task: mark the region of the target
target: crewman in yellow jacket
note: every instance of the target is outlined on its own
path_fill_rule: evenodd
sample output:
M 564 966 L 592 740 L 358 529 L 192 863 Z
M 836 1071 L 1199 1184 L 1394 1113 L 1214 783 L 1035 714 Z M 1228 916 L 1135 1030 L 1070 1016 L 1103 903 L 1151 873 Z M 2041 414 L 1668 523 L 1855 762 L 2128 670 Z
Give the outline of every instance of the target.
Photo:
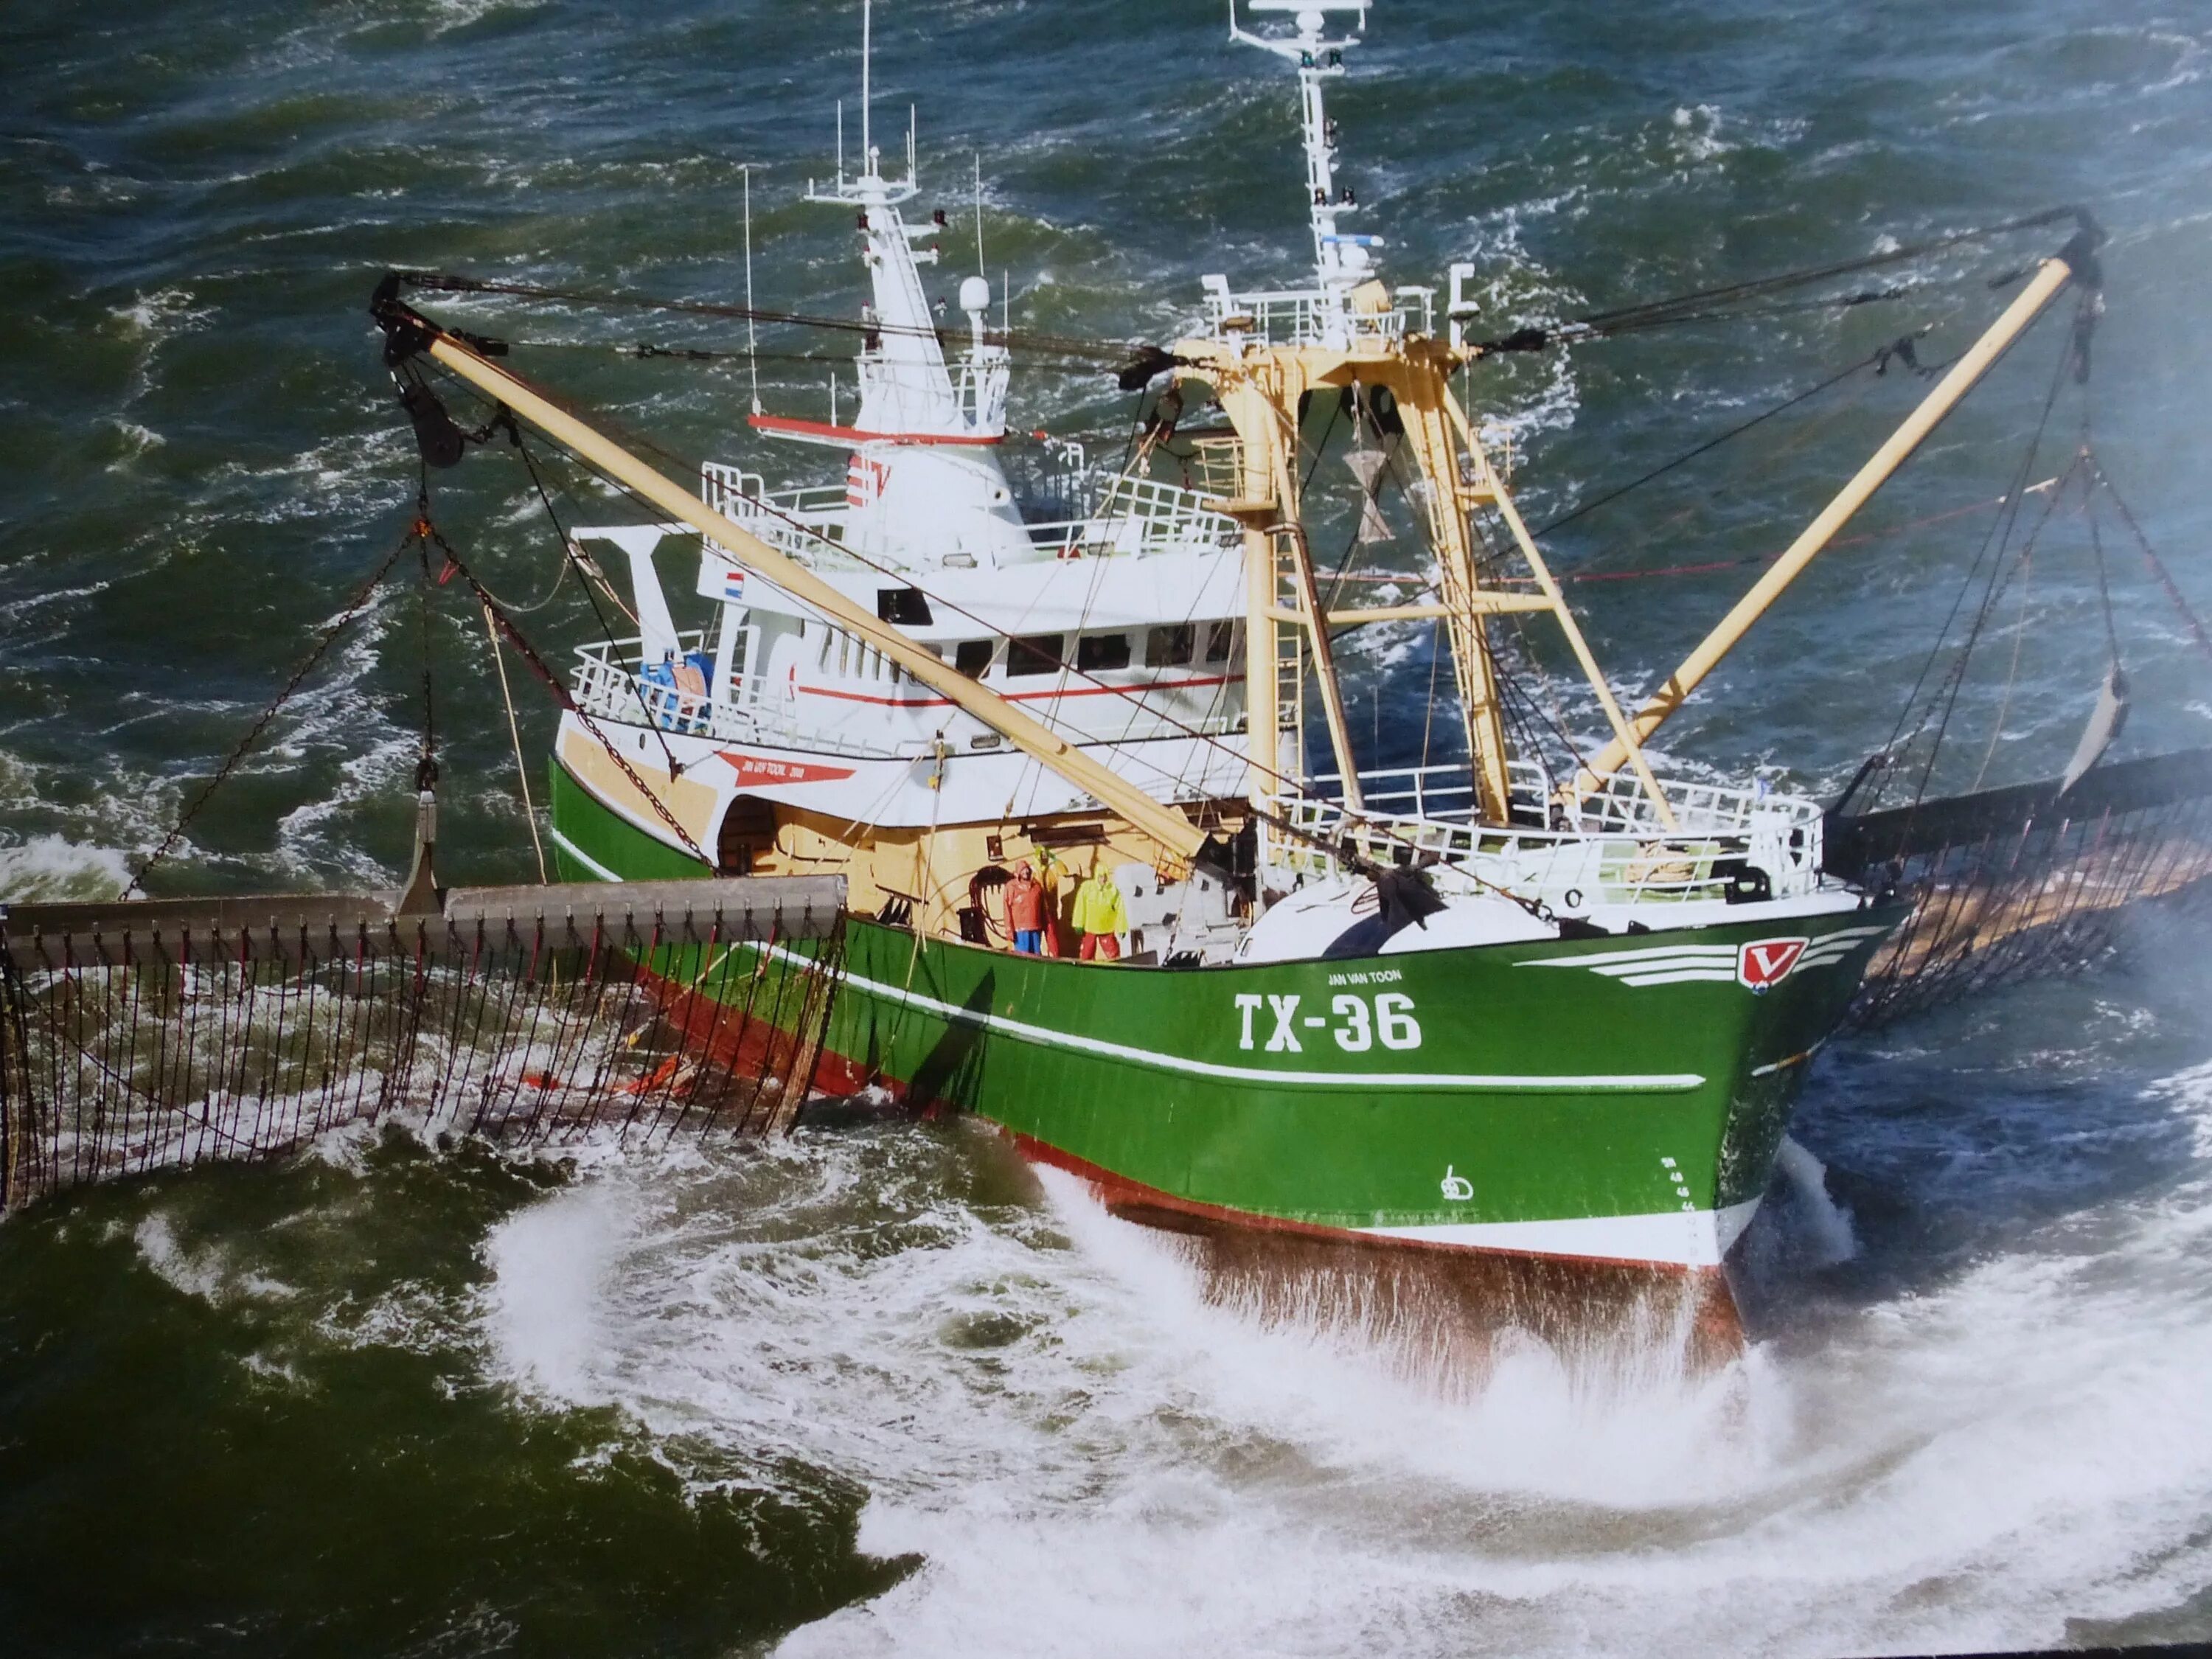
M 1121 954 L 1118 936 L 1127 926 L 1124 899 L 1102 862 L 1094 864 L 1091 874 L 1075 891 L 1072 923 L 1081 936 L 1079 956 L 1082 960 L 1116 961 Z

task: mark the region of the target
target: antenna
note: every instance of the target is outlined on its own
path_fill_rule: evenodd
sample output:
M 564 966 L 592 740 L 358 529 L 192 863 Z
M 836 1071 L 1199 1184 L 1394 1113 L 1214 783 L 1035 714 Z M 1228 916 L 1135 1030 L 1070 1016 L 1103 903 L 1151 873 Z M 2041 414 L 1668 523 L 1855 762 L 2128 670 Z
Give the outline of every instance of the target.
M 974 158 L 975 178 L 974 192 L 975 222 L 979 276 L 985 274 L 985 263 L 983 223 L 980 173 L 980 152 L 976 152 Z
M 863 0 L 863 45 L 861 108 L 863 163 L 868 176 L 874 173 L 870 110 L 872 0 Z
M 1344 53 L 1360 43 L 1371 0 L 1245 0 L 1244 11 L 1254 17 L 1288 15 L 1295 33 L 1261 34 L 1244 27 L 1236 0 L 1229 0 L 1231 40 L 1263 49 L 1295 67 L 1299 82 L 1309 216 L 1314 241 L 1316 275 L 1324 290 L 1344 291 L 1369 276 L 1373 262 L 1369 249 L 1383 246 L 1377 237 L 1339 234 L 1338 221 L 1342 215 L 1358 211 L 1351 190 L 1336 184 L 1334 129 L 1326 112 L 1324 82 L 1345 75 Z M 1334 15 L 1347 18 L 1352 31 L 1332 40 L 1326 35 Z
M 915 185 L 917 177 L 918 131 L 917 106 L 909 103 L 909 125 L 907 145 L 907 157 L 908 164 L 908 185 Z
M 755 308 L 750 207 L 750 176 L 751 163 L 740 165 L 744 185 L 744 251 L 747 327 L 747 354 L 750 387 L 752 414 L 758 415 L 763 411 L 758 391 L 757 348 L 757 319 Z
M 838 183 L 841 190 L 845 183 L 844 132 L 842 113 L 842 100 L 839 99 L 836 103 Z

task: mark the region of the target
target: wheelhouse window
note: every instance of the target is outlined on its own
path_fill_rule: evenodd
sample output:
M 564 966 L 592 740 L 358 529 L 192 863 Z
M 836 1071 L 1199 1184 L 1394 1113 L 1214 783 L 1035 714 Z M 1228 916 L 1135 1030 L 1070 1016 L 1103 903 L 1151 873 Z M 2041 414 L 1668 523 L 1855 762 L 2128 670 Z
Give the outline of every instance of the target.
M 1151 668 L 1180 666 L 1192 663 L 1195 653 L 1197 631 L 1194 623 L 1150 628 L 1146 635 L 1146 665 Z
M 1077 667 L 1085 672 L 1125 670 L 1130 666 L 1132 653 L 1129 635 L 1125 633 L 1085 635 L 1078 642 Z
M 1009 641 L 1006 672 L 1009 678 L 1035 677 L 1055 673 L 1061 668 L 1064 654 L 1065 635 L 1058 634 L 1015 637 Z
M 994 654 L 994 641 L 986 640 L 960 641 L 956 645 L 954 663 L 957 672 L 972 679 L 980 679 L 989 668 Z
M 925 593 L 915 587 L 902 587 L 878 589 L 877 598 L 878 619 L 902 627 L 929 626 L 934 620 Z
M 1217 621 L 1206 624 L 1206 661 L 1209 664 L 1225 664 L 1232 659 L 1238 631 L 1237 624 L 1232 621 Z

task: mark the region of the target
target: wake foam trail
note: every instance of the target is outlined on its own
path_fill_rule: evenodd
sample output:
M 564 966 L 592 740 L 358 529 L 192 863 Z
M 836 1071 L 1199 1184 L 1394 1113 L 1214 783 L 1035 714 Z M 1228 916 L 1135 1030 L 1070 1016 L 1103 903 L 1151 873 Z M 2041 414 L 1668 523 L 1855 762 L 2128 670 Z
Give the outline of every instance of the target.
M 769 1486 L 789 1467 L 826 1468 L 866 1487 L 860 1547 L 922 1563 L 897 1589 L 791 1636 L 785 1654 L 1138 1653 L 1203 1644 L 1268 1653 L 1709 1653 L 1722 1626 L 1729 1647 L 1787 1654 L 2056 1643 L 2072 1618 L 2119 1619 L 2183 1601 L 2212 1569 L 2201 1497 L 2212 1478 L 2212 1271 L 2202 1247 L 2212 1227 L 2212 1075 L 2185 1074 L 2163 1086 L 2200 1127 L 2199 1164 L 2160 1200 L 2060 1226 L 2038 1248 L 1981 1263 L 1942 1287 L 1867 1309 L 1808 1353 L 1764 1345 L 1716 1374 L 1651 1368 L 1590 1376 L 1534 1341 L 1504 1345 L 1481 1391 L 1460 1403 L 1407 1385 L 1326 1333 L 1264 1329 L 1215 1306 L 1168 1238 L 1106 1217 L 1074 1183 L 1048 1176 L 1042 1205 L 1004 1147 L 975 1126 L 811 1134 L 777 1148 L 612 1164 L 505 1224 L 488 1253 L 496 1277 L 484 1319 L 495 1366 L 549 1403 L 616 1404 L 699 1480 L 725 1480 L 732 1460 Z
M 591 1388 L 590 1360 L 606 1326 L 606 1268 L 629 1237 L 628 1206 L 613 1183 L 592 1182 L 520 1212 L 495 1227 L 484 1252 L 495 1275 L 489 1304 L 491 1334 L 496 1348 L 526 1385 L 573 1400 L 586 1395 Z
M 29 836 L 10 844 L 0 841 L 0 898 L 14 902 L 97 900 L 118 895 L 130 878 L 131 860 L 118 849 L 73 842 L 54 834 Z

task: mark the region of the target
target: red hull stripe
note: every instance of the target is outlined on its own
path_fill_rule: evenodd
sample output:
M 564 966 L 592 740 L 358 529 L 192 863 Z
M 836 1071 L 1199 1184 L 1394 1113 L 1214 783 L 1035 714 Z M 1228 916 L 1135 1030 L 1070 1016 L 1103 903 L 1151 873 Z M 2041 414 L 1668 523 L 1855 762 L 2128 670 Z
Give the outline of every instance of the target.
M 1140 699 L 1155 693 L 1185 689 L 1200 689 L 1242 683 L 1244 677 L 1241 674 L 1126 687 L 1097 686 L 1060 690 L 1000 694 L 1004 702 L 1020 702 L 1114 695 Z M 948 698 L 887 698 L 800 684 L 796 689 L 804 695 L 891 708 L 926 708 L 953 706 Z
M 785 433 L 850 443 L 885 442 L 928 446 L 987 447 L 1001 443 L 1004 437 L 876 432 L 791 417 L 752 415 L 748 417 L 750 426 L 767 433 Z
M 1665 1275 L 1717 1273 L 1719 1269 L 1638 1259 L 1492 1249 L 1337 1228 L 1258 1214 L 1176 1196 L 1133 1181 L 1020 1133 L 1003 1130 L 1026 1158 L 1073 1173 L 1093 1187 L 1109 1212 L 1127 1207 L 1164 1211 L 1247 1229 L 1376 1247 L 1446 1255 L 1506 1255 L 1649 1271 Z

